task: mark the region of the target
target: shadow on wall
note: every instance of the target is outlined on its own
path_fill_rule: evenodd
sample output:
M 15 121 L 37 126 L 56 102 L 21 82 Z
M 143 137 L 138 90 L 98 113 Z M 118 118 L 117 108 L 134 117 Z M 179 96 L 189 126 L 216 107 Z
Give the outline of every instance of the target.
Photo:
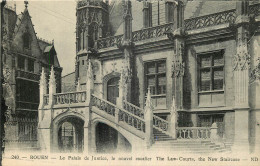
M 117 131 L 113 128 L 103 123 L 98 123 L 96 127 L 96 149 L 97 153 L 108 153 L 127 152 L 131 152 L 131 150 L 132 148 L 130 143 Z

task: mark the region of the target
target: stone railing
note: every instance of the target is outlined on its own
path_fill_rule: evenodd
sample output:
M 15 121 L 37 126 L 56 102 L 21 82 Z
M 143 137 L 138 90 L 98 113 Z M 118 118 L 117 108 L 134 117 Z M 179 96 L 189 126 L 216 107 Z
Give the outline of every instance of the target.
M 47 94 L 43 96 L 43 106 L 50 104 L 49 103 L 49 95 Z
M 145 123 L 144 119 L 141 118 L 128 111 L 118 107 L 114 104 L 106 100 L 100 98 L 94 95 L 92 95 L 92 106 L 94 106 L 110 115 L 111 115 L 117 119 L 118 119 L 118 122 L 123 122 L 130 126 L 131 126 L 140 131 L 145 132 Z
M 96 41 L 97 43 L 97 47 L 98 49 L 102 49 L 112 47 L 117 46 L 121 44 L 123 40 L 123 35 L 120 35 L 116 36 L 112 36 L 105 38 L 100 39 Z
M 16 77 L 21 78 L 29 79 L 30 80 L 39 81 L 40 79 L 40 75 L 35 73 L 27 72 L 20 70 L 16 70 Z
M 217 13 L 212 14 L 199 17 L 198 17 L 187 19 L 184 21 L 184 25 L 186 30 L 192 30 L 196 29 L 205 28 L 211 26 L 213 26 L 228 23 L 234 23 L 236 18 L 236 11 L 234 8 L 233 10 L 229 10 Z
M 153 115 L 153 124 L 154 128 L 156 128 L 158 130 L 162 131 L 167 132 L 167 131 L 169 127 L 169 122 L 155 115 Z
M 145 123 L 144 119 L 141 118 L 125 110 L 121 109 L 119 109 L 119 121 L 122 121 L 135 128 L 138 130 L 143 131 L 141 132 L 145 132 Z
M 129 112 L 130 112 L 135 115 L 144 119 L 144 110 L 126 101 L 123 101 L 123 108 Z
M 92 105 L 93 106 L 94 106 L 100 109 L 100 110 L 104 111 L 108 114 L 113 115 L 111 116 L 115 116 L 115 110 L 116 106 L 112 103 L 98 97 L 94 95 L 92 95 L 92 101 L 91 99 Z
M 76 92 L 62 93 L 58 93 L 53 95 L 54 97 L 54 105 L 70 104 L 83 103 L 86 101 L 86 91 L 79 91 L 81 92 Z
M 252 5 L 249 6 L 249 15 L 254 16 L 255 16 L 255 17 L 260 15 L 260 3 Z
M 210 139 L 211 132 L 211 128 L 209 127 L 177 127 L 176 130 L 177 135 L 177 139 Z
M 133 42 L 145 40 L 159 37 L 166 35 L 165 33 L 168 32 L 172 31 L 173 25 L 173 23 L 168 23 L 166 24 L 165 24 L 153 27 L 146 28 L 136 31 L 135 30 L 132 34 L 133 38 Z

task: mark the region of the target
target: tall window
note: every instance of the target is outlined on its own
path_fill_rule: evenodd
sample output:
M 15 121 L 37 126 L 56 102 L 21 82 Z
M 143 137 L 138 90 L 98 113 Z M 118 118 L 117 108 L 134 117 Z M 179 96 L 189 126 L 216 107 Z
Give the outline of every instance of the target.
M 28 59 L 28 71 L 30 72 L 34 72 L 34 61 L 30 59 Z
M 30 49 L 30 35 L 27 31 L 25 34 L 24 32 L 23 39 L 23 44 L 24 48 L 29 49 Z
M 158 0 L 156 1 L 152 1 L 152 26 L 155 26 L 160 25 L 166 23 L 165 16 L 165 1 L 163 0 Z
M 223 97 L 224 89 L 224 55 L 223 57 L 224 52 L 222 51 L 216 51 L 218 52 L 213 52 L 199 55 L 198 57 L 199 59 L 198 63 L 199 69 L 199 76 L 198 74 L 199 80 L 199 90 L 200 104 L 203 103 L 207 105 L 208 104 L 217 103 L 221 101 L 224 101 L 224 95 Z M 214 94 L 214 96 L 211 95 Z
M 153 105 L 157 108 L 165 108 L 166 106 L 166 61 L 164 60 L 161 60 L 159 61 L 146 62 L 145 65 L 145 80 L 146 93 L 148 92 L 148 88 L 150 88 L 152 99 Z
M 24 70 L 25 68 L 25 58 L 21 56 L 18 56 L 18 68 Z

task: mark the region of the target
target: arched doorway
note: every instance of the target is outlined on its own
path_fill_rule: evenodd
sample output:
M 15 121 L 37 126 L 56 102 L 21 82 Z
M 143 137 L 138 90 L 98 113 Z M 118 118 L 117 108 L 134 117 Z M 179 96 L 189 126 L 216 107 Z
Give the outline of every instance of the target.
M 115 104 L 116 102 L 116 100 L 119 95 L 119 83 L 120 77 L 115 77 L 111 78 L 109 81 L 108 79 L 107 86 L 107 100 L 110 101 L 110 102 Z
M 97 153 L 107 153 L 126 152 L 131 152 L 132 148 L 131 144 L 130 144 L 126 138 L 121 135 L 118 131 L 104 123 L 100 123 L 100 121 L 96 126 L 96 149 Z
M 78 152 L 83 152 L 83 147 L 84 141 L 83 143 L 84 137 L 84 132 L 83 128 L 84 124 L 83 120 L 80 119 L 75 117 L 68 117 L 59 123 L 58 132 L 58 147 L 60 152 L 68 153 L 73 152 L 73 153 Z

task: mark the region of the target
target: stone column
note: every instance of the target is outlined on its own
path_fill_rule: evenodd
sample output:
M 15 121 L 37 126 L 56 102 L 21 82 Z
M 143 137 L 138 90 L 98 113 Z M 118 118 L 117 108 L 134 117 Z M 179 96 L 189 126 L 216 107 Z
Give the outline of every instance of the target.
M 145 106 L 144 110 L 145 126 L 145 135 L 146 147 L 149 149 L 153 142 L 153 111 L 151 103 L 151 95 L 150 90 L 148 87 L 148 92 Z
M 175 97 L 173 95 L 172 105 L 170 115 L 169 131 L 171 133 L 171 137 L 174 139 L 178 138 L 177 137 L 176 132 L 176 127 L 178 127 L 177 123 L 178 115 L 178 114 L 175 101 Z
M 47 152 L 49 152 L 55 150 L 55 149 L 53 146 L 53 142 L 57 142 L 57 140 L 53 140 L 53 138 L 57 138 L 52 136 L 52 132 L 51 128 L 52 128 L 51 124 L 52 120 L 52 108 L 55 101 L 54 100 L 53 96 L 56 92 L 56 84 L 54 70 L 53 66 L 52 66 L 50 75 L 49 86 L 49 104 L 47 109 L 42 111 L 42 119 L 43 120 L 39 121 L 38 130 L 38 137 L 40 145 L 41 150 Z
M 183 79 L 185 68 L 184 57 L 185 51 L 184 53 L 185 48 L 184 35 L 185 37 L 184 22 L 184 6 L 182 2 L 178 0 L 178 3 L 177 3 L 169 1 L 166 3 L 168 4 L 168 8 L 174 8 L 174 10 L 172 11 L 168 11 L 168 21 L 172 21 L 172 19 L 174 23 L 172 28 L 173 28 L 172 32 L 168 32 L 167 35 L 169 39 L 173 42 L 174 46 L 174 53 L 173 51 L 174 56 L 172 64 L 172 70 L 173 86 L 176 105 L 177 109 L 183 109 Z
M 84 132 L 84 153 L 87 154 L 96 150 L 95 146 L 95 128 L 91 123 L 92 118 L 91 107 L 91 96 L 93 93 L 94 86 L 93 79 L 93 75 L 92 66 L 90 60 L 89 61 L 86 79 L 86 100 L 85 115 Z M 93 129 L 94 131 L 92 131 L 92 127 Z M 92 140 L 93 138 L 94 136 L 94 140 Z
M 218 128 L 216 123 L 213 123 L 211 127 L 210 132 L 211 133 L 210 136 L 212 142 L 217 142 L 219 139 L 219 135 L 218 137 L 217 130 Z
M 120 46 L 124 53 L 124 63 L 123 67 L 122 72 L 125 78 L 125 82 L 127 86 L 125 91 L 126 95 L 126 100 L 130 102 L 131 102 L 133 98 L 132 97 L 134 94 L 130 92 L 134 92 L 134 83 L 133 79 L 134 65 L 135 67 L 133 54 L 132 31 L 132 11 L 131 2 L 130 0 L 126 0 L 124 1 L 123 2 L 124 13 L 123 17 L 124 23 L 123 32 L 124 30 L 123 42 L 121 46 Z
M 234 67 L 233 69 L 234 77 L 233 81 L 234 85 L 234 102 L 235 108 L 235 136 L 234 141 L 233 152 L 241 152 L 241 151 L 249 153 L 249 101 L 248 103 L 249 82 L 250 57 L 248 50 L 248 40 L 249 30 L 248 32 L 249 20 L 248 9 L 249 1 L 237 1 L 237 17 L 236 21 L 237 31 L 237 52 L 234 58 Z

